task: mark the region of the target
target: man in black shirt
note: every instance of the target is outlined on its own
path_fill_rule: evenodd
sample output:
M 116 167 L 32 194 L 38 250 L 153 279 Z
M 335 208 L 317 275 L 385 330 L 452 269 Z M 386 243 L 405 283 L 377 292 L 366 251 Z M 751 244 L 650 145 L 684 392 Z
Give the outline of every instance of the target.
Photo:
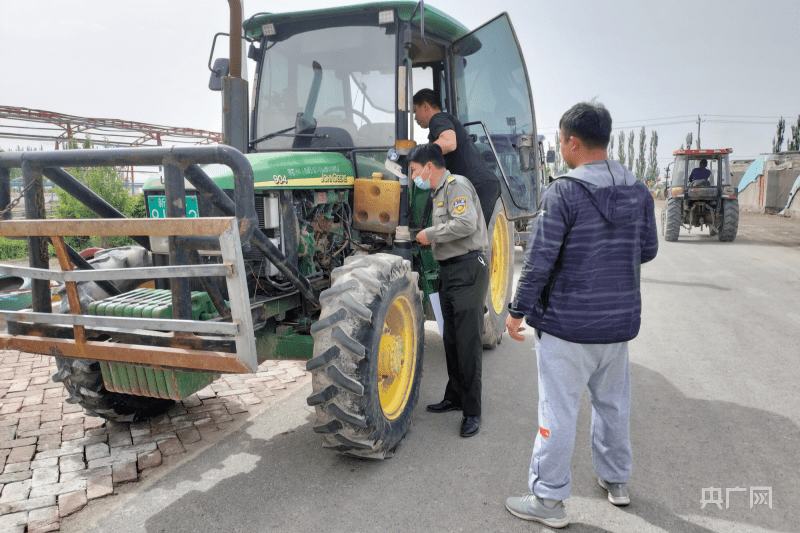
M 441 110 L 435 92 L 430 89 L 423 89 L 416 93 L 413 99 L 415 118 L 420 127 L 429 129 L 428 141 L 441 146 L 447 169 L 453 174 L 465 176 L 473 185 L 480 200 L 482 212 L 488 228 L 495 204 L 500 195 L 500 186 L 496 175 L 484 165 L 479 151 L 459 120 L 451 114 Z

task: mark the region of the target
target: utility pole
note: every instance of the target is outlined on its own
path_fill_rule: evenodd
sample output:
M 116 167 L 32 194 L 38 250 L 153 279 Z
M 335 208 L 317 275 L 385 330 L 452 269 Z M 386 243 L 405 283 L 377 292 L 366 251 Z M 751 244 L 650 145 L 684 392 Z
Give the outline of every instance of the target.
M 697 122 L 698 127 L 697 140 L 697 148 L 699 151 L 700 147 L 700 132 L 701 120 L 700 115 L 698 115 Z

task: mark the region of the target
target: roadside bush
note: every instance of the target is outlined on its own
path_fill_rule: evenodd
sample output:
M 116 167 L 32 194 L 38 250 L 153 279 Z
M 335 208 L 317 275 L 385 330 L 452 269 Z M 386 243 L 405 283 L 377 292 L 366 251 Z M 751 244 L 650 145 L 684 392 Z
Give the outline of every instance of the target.
M 28 245 L 27 240 L 11 240 L 4 237 L 0 237 L 0 260 L 10 260 L 23 259 L 28 257 Z

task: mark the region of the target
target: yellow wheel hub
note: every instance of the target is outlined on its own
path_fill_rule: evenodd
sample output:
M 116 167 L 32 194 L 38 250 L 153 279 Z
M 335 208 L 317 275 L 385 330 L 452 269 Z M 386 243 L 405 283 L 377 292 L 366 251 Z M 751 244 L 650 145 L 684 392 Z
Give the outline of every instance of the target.
M 384 415 L 391 420 L 398 418 L 403 411 L 408 401 L 416 370 L 416 361 L 417 333 L 414 329 L 414 316 L 412 302 L 404 296 L 400 296 L 392 302 L 383 326 L 383 331 L 380 342 L 380 349 L 378 361 L 378 391 L 381 405 Z
M 508 221 L 504 212 L 500 211 L 496 219 L 492 237 L 491 270 L 490 284 L 492 305 L 496 315 L 501 314 L 506 304 L 510 271 L 510 246 Z

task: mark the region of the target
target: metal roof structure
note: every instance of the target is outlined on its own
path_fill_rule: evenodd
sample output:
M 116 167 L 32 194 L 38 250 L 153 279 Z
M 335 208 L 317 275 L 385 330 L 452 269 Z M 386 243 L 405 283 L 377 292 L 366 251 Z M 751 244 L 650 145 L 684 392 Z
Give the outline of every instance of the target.
M 114 146 L 156 146 L 180 144 L 213 144 L 221 142 L 221 133 L 185 127 L 176 127 L 157 125 L 112 118 L 94 118 L 69 115 L 62 113 L 18 107 L 0 105 L 0 138 L 54 142 L 57 150 L 64 143 L 78 134 L 91 137 L 92 144 Z

